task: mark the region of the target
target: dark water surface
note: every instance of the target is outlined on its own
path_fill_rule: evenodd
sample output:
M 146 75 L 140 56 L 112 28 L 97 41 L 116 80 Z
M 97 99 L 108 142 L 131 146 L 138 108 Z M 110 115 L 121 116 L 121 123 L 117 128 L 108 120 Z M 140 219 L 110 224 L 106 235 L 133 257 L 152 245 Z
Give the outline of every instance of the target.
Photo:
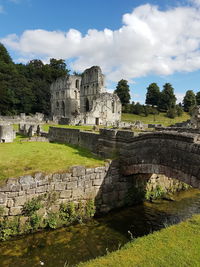
M 97 218 L 90 221 L 85 224 L 81 224 L 52 231 L 45 231 L 19 238 L 19 239 L 0 243 L 0 266 L 5 267 L 11 266 L 19 267 L 24 266 L 31 267 L 33 266 L 64 267 L 64 265 L 71 266 L 83 261 L 102 255 L 117 249 L 127 242 L 131 240 L 131 237 L 136 237 L 145 235 L 153 231 L 158 230 L 171 224 L 177 223 L 190 217 L 196 213 L 200 213 L 200 191 L 194 189 L 179 193 L 174 196 L 176 201 L 157 201 L 153 203 L 145 202 L 144 203 L 133 207 L 127 208 L 113 212 L 102 218 Z

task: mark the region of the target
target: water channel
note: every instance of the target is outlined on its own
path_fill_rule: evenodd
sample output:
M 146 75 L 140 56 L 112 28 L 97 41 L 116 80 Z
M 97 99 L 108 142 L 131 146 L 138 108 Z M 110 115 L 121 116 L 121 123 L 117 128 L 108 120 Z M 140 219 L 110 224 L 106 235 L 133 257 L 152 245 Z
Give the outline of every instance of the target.
M 25 266 L 30 267 L 41 266 L 56 267 L 72 266 L 78 263 L 107 253 L 117 249 L 127 242 L 134 238 L 145 235 L 153 231 L 158 230 L 171 224 L 177 223 L 190 217 L 196 213 L 200 213 L 200 191 L 192 188 L 191 190 L 178 193 L 174 196 L 175 201 L 158 200 L 152 203 L 148 202 L 132 207 L 126 208 L 120 210 L 114 211 L 103 217 L 94 219 L 86 223 L 72 226 L 51 231 L 46 231 L 21 237 L 20 238 L 0 243 L 0 267 Z

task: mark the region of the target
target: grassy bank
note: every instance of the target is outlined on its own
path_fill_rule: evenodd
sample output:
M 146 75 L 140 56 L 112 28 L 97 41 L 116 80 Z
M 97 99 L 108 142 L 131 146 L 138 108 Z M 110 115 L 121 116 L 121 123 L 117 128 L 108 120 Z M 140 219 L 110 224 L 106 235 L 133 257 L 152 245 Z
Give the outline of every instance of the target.
M 161 124 L 164 126 L 168 126 L 172 124 L 174 124 L 180 122 L 186 121 L 191 118 L 190 117 L 188 114 L 189 113 L 184 112 L 182 116 L 174 118 L 175 119 L 171 119 L 167 117 L 166 118 L 166 113 L 161 113 L 155 116 L 151 114 L 146 117 L 142 115 L 131 114 L 123 113 L 122 116 L 122 121 L 129 122 L 133 122 L 137 120 L 141 121 L 146 124 Z
M 71 166 L 76 165 L 82 165 L 88 167 L 92 167 L 104 165 L 104 161 L 94 155 L 86 149 L 70 146 L 63 144 L 40 142 L 23 142 L 19 141 L 12 143 L 4 143 L 0 144 L 0 180 L 10 177 L 16 177 L 22 175 L 29 174 L 37 172 L 44 172 L 46 173 L 67 171 Z
M 177 225 L 171 226 L 143 237 L 137 239 L 131 242 L 126 245 L 121 249 L 117 251 L 91 261 L 77 265 L 80 267 L 100 267 L 104 266 L 135 267 L 184 267 L 182 266 L 189 267 L 199 267 L 200 265 L 200 215 L 195 215 L 190 219 Z

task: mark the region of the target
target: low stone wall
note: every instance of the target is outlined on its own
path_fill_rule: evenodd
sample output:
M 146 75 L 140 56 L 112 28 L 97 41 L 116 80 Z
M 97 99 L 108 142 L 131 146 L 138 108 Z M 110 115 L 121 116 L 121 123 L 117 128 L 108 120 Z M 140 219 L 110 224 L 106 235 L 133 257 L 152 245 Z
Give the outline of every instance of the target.
M 73 129 L 54 127 L 50 127 L 48 137 L 50 142 L 57 142 L 66 143 L 74 145 L 80 145 L 78 146 L 84 147 L 92 151 L 93 152 L 97 152 L 98 148 L 98 141 L 99 135 L 95 133 L 83 131 L 81 131 L 78 129 Z
M 34 175 L 28 175 L 17 178 L 9 178 L 4 185 L 0 187 L 0 207 L 3 211 L 3 216 L 14 216 L 22 214 L 23 206 L 29 200 L 41 196 L 46 196 L 48 202 L 48 195 L 56 192 L 56 198 L 49 209 L 54 211 L 58 211 L 61 203 L 74 202 L 90 199 L 94 200 L 97 212 L 107 212 L 111 209 L 124 206 L 127 202 L 127 198 L 131 192 L 132 199 L 131 202 L 138 201 L 137 196 L 137 192 L 138 188 L 142 189 L 145 193 L 146 190 L 153 191 L 158 186 L 162 187 L 163 191 L 168 192 L 174 192 L 183 189 L 183 184 L 177 180 L 173 180 L 162 175 L 140 175 L 122 176 L 120 173 L 118 160 L 104 164 L 106 165 L 102 167 L 90 168 L 86 168 L 82 166 L 76 166 L 72 167 L 70 172 L 49 174 L 37 173 Z M 44 211 L 45 214 L 48 211 Z

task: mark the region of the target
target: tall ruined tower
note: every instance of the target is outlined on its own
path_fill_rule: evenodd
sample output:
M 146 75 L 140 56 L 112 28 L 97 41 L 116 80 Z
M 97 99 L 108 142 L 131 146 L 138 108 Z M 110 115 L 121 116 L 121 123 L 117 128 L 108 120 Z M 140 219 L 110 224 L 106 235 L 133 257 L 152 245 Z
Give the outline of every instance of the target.
M 92 106 L 93 100 L 97 98 L 101 93 L 105 92 L 104 86 L 104 82 L 105 78 L 99 66 L 94 66 L 90 68 L 85 70 L 82 75 L 82 78 L 80 92 L 80 104 L 81 110 L 80 108 L 81 113 L 87 112 L 91 110 L 92 108 Z
M 70 118 L 80 112 L 80 94 L 81 76 L 77 75 L 70 75 L 63 77 L 59 78 L 53 83 L 52 83 L 50 88 L 51 94 L 51 113 L 55 116 L 59 117 Z

